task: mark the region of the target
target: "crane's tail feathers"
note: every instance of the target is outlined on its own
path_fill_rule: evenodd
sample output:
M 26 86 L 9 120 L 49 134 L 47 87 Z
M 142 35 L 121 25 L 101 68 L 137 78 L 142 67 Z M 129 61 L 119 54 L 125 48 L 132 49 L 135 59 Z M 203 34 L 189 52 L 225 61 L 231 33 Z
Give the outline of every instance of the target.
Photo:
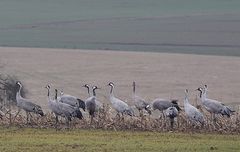
M 74 112 L 76 112 L 76 117 L 80 119 L 83 119 L 83 116 L 80 110 L 78 109 Z
M 130 107 L 124 110 L 125 115 L 126 114 L 130 116 L 135 116 L 133 109 Z
M 225 106 L 224 107 L 224 108 L 221 113 L 222 113 L 223 117 L 225 115 L 228 117 L 230 117 L 232 113 L 236 112 L 235 111 L 230 109 L 229 107 Z
M 79 104 L 79 108 L 82 108 L 85 112 L 86 107 L 85 102 L 83 100 L 79 99 L 77 99 Z
M 33 110 L 35 111 L 33 112 L 42 116 L 44 116 L 43 110 L 42 110 L 40 106 L 36 106 L 36 108 L 35 106 Z

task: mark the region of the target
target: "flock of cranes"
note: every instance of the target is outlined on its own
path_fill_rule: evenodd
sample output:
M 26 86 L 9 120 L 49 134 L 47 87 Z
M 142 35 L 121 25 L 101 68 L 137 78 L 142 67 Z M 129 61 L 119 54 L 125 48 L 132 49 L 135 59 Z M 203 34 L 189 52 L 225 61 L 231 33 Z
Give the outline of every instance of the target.
M 92 122 L 97 113 L 103 109 L 103 105 L 97 98 L 96 94 L 96 90 L 101 88 L 94 86 L 91 88 L 88 84 L 83 85 L 87 90 L 89 97 L 85 100 L 83 100 L 73 96 L 65 94 L 62 92 L 58 96 L 58 91 L 59 90 L 55 89 L 55 95 L 52 97 L 50 93 L 51 86 L 49 85 L 46 86 L 47 92 L 48 107 L 55 116 L 56 120 L 56 127 L 59 121 L 59 117 L 64 117 L 68 126 L 73 118 L 83 119 L 83 115 L 81 110 L 87 111 Z M 169 100 L 158 98 L 151 103 L 146 102 L 145 100 L 136 94 L 136 84 L 137 83 L 133 82 L 133 102 L 135 107 L 139 112 L 140 117 L 142 116 L 144 111 L 151 115 L 153 110 L 159 110 L 162 114 L 164 120 L 167 116 L 170 120 L 171 127 L 173 128 L 174 120 L 182 109 L 179 106 L 177 100 Z M 207 98 L 207 93 L 208 89 L 206 84 L 204 87 L 199 87 L 196 91 L 200 92 L 201 105 L 211 114 L 212 121 L 216 121 L 215 115 L 218 114 L 225 115 L 229 117 L 235 112 L 219 101 Z M 26 111 L 27 119 L 27 124 L 29 121 L 29 114 L 31 117 L 31 113 L 40 114 L 38 115 L 44 116 L 44 114 L 41 107 L 32 101 L 28 99 L 23 98 L 21 95 L 22 84 L 20 82 L 16 82 L 19 87 L 16 97 L 18 110 L 18 114 L 22 110 Z M 116 111 L 118 116 L 124 119 L 124 115 L 135 116 L 133 108 L 126 103 L 122 100 L 116 97 L 114 93 L 114 83 L 110 82 L 108 85 L 110 88 L 109 100 L 112 108 Z M 185 93 L 184 104 L 184 108 L 185 114 L 189 122 L 195 125 L 200 125 L 204 126 L 204 114 L 197 108 L 190 104 L 188 96 L 188 91 L 186 88 Z

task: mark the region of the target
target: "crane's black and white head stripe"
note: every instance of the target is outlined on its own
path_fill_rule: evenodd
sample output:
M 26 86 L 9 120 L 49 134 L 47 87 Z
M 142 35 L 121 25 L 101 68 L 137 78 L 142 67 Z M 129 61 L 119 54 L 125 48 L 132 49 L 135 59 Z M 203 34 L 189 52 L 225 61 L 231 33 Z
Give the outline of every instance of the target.
M 21 82 L 19 81 L 17 81 L 16 84 L 20 86 L 21 86 Z
M 89 88 L 91 87 L 87 84 L 86 84 L 81 87 Z
M 114 87 L 114 83 L 113 82 L 109 82 L 109 84 L 107 85 Z
M 203 88 L 200 87 L 195 90 L 200 92 L 200 99 L 202 96 L 203 92 Z
M 46 87 L 44 88 L 50 89 L 50 85 L 46 85 Z
M 100 89 L 99 87 L 95 86 L 92 87 L 93 90 Z

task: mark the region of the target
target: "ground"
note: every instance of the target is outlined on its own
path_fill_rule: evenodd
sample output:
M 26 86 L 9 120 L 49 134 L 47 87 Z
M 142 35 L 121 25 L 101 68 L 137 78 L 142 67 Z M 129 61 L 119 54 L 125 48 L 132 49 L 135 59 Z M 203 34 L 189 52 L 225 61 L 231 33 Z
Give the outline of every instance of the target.
M 13 151 L 32 151 L 36 152 L 49 151 L 65 151 L 72 152 L 79 151 L 83 152 L 87 151 L 106 152 L 116 151 L 114 152 L 131 151 L 139 151 L 137 152 L 146 151 L 152 152 L 159 151 L 182 151 L 186 152 L 199 151 L 229 151 L 239 151 L 240 137 L 236 135 L 194 134 L 170 133 L 147 132 L 129 131 L 113 131 L 91 130 L 65 130 L 57 131 L 53 129 L 41 129 L 21 128 L 12 128 L 1 128 L 0 135 L 0 152 Z

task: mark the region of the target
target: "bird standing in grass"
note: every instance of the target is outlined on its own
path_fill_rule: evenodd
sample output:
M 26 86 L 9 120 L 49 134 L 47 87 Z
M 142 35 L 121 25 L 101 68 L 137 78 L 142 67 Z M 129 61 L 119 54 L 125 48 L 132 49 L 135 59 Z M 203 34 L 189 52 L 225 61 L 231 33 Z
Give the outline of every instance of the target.
M 143 109 L 144 110 L 145 110 L 149 113 L 147 114 L 151 114 L 151 108 L 149 104 L 142 98 L 136 95 L 136 84 L 137 83 L 133 82 L 133 99 L 135 107 L 139 110 L 139 115 L 142 116 Z
M 185 92 L 184 105 L 184 109 L 187 117 L 191 122 L 195 124 L 200 123 L 203 125 L 204 125 L 204 118 L 202 113 L 195 107 L 190 104 L 188 98 L 188 91 L 186 88 Z
M 111 87 L 110 94 L 110 102 L 112 103 L 112 107 L 117 111 L 117 115 L 119 115 L 120 112 L 122 114 L 122 118 L 124 118 L 123 115 L 126 114 L 132 116 L 134 115 L 134 112 L 132 108 L 128 106 L 128 104 L 121 100 L 115 97 L 113 90 L 114 92 L 114 85 L 111 81 L 108 85 Z
M 171 100 L 171 101 L 169 100 L 157 98 L 158 99 L 155 99 L 152 103 L 153 110 L 158 110 L 163 113 L 162 114 L 162 115 L 165 119 L 165 116 L 164 111 L 170 107 L 175 107 L 179 112 L 181 109 L 178 104 L 177 101 L 178 100 Z
M 224 116 L 225 114 L 228 117 L 230 117 L 233 112 L 236 112 L 232 110 L 227 106 L 226 106 L 222 103 L 216 100 L 211 99 L 207 98 L 207 85 L 205 85 L 204 88 L 199 87 L 197 90 L 201 92 L 200 93 L 201 102 L 203 106 L 211 115 L 211 118 L 215 123 L 216 119 L 215 114 L 220 114 Z
M 59 100 L 60 102 L 68 104 L 74 107 L 81 108 L 85 111 L 85 102 L 82 100 L 74 96 L 65 94 L 62 92 L 60 98 L 59 96 Z
M 88 109 L 89 115 L 91 119 L 90 123 L 92 123 L 93 119 L 94 116 L 95 118 L 96 108 L 97 110 L 96 106 L 97 108 L 96 101 L 96 94 L 95 90 L 100 88 L 96 87 L 98 86 L 94 86 L 92 89 L 93 93 L 92 97 L 90 94 L 89 87 L 90 86 L 86 84 L 82 87 L 86 87 L 88 89 L 89 97 L 85 100 L 87 111 Z
M 50 85 L 48 85 L 45 87 L 48 91 L 47 95 L 48 99 L 48 106 L 50 110 L 54 113 L 56 122 L 55 121 L 55 126 L 56 128 L 59 121 L 58 117 L 63 115 L 63 114 L 59 107 L 58 100 L 57 102 L 56 97 L 53 99 L 51 99 L 50 94 Z
M 103 105 L 100 101 L 96 99 L 95 102 L 96 106 L 95 107 L 95 112 L 101 112 L 99 111 L 103 110 Z M 90 90 L 90 86 L 87 84 L 86 83 L 83 87 L 87 88 L 88 93 L 89 97 L 91 97 Z M 91 89 L 95 89 L 91 91 L 93 91 L 92 94 L 92 95 L 96 97 L 96 94 L 95 90 L 98 89 L 100 89 L 96 86 Z
M 170 121 L 171 129 L 173 129 L 174 121 L 174 120 L 178 115 L 179 112 L 177 108 L 173 106 L 166 109 L 166 116 L 169 117 Z
M 14 119 L 15 119 L 17 115 L 18 115 L 22 108 L 26 113 L 27 117 L 27 124 L 29 121 L 29 115 L 31 116 L 30 112 L 31 113 L 33 113 L 38 114 L 42 116 L 44 116 L 44 114 L 41 107 L 38 105 L 34 103 L 30 100 L 22 97 L 21 94 L 22 84 L 19 82 L 15 83 L 19 86 L 19 89 L 16 95 L 17 105 L 18 109 L 18 113 L 16 115 Z
M 60 108 L 61 114 L 64 118 L 65 117 L 67 125 L 69 126 L 70 124 L 70 122 L 74 116 L 75 117 L 81 119 L 83 119 L 83 116 L 80 110 L 79 109 L 79 108 L 71 106 L 71 105 L 61 102 L 59 102 L 58 95 L 58 91 L 59 90 L 55 89 L 55 99 L 58 105 L 59 110 Z

